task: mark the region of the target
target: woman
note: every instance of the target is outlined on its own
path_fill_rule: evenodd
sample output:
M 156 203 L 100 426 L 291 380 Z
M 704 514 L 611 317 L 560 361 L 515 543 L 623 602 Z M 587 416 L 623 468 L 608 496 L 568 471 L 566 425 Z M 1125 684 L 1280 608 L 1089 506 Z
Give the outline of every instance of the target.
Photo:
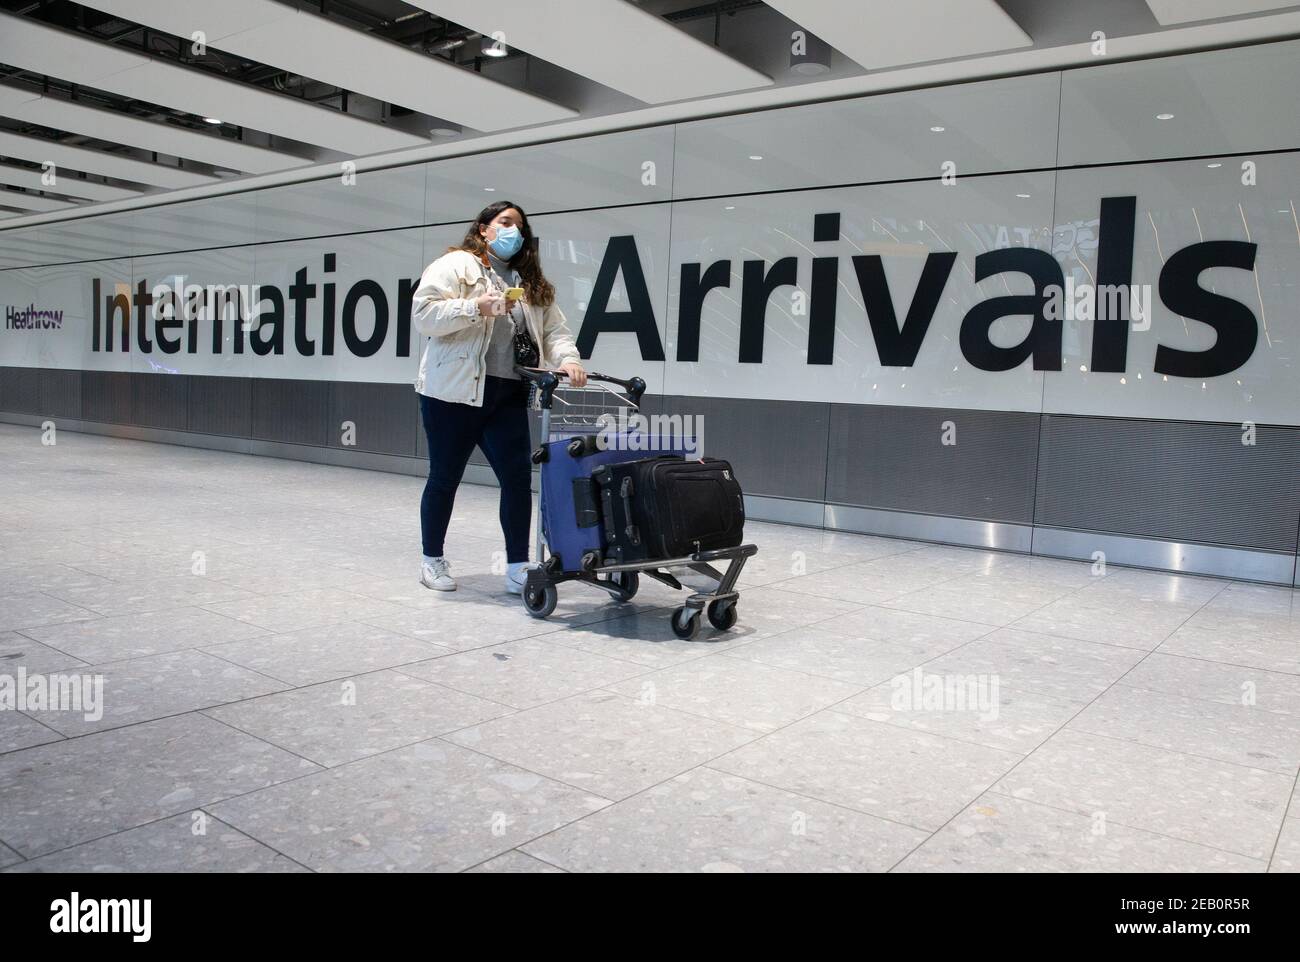
M 526 577 L 531 511 L 531 465 L 526 383 L 513 370 L 516 360 L 516 334 L 526 334 L 539 352 L 539 365 L 566 371 L 573 386 L 583 387 L 587 378 L 563 315 L 554 301 L 554 289 L 542 273 L 535 239 L 522 208 L 504 200 L 482 210 L 459 245 L 450 249 L 425 269 L 413 299 L 413 326 L 427 338 L 415 384 L 428 443 L 430 471 L 421 502 L 423 554 L 421 581 L 426 587 L 447 592 L 456 588 L 443 547 L 457 488 L 475 444 L 483 450 L 500 484 L 500 516 L 507 556 L 506 589 L 520 594 Z M 523 297 L 511 303 L 504 294 L 507 287 L 523 287 Z

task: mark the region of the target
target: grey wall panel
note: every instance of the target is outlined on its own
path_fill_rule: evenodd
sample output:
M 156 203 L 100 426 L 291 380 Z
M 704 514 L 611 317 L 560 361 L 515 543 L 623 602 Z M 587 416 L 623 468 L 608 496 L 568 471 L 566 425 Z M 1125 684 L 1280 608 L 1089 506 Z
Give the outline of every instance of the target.
M 39 414 L 40 410 L 39 370 L 34 368 L 4 367 L 0 372 L 0 409 L 18 413 Z
M 188 431 L 245 438 L 252 434 L 252 379 L 237 377 L 193 376 L 191 380 L 188 401 Z
M 1032 522 L 1038 424 L 1038 414 L 889 406 L 832 404 L 826 494 L 827 502 L 927 514 L 1027 524 Z M 944 444 L 945 423 L 952 424 L 954 444 Z
M 1107 563 L 1268 583 L 1290 585 L 1294 577 L 1297 556 L 1287 553 L 1226 546 L 1176 542 L 1094 532 L 1081 532 L 1042 527 L 1034 527 L 1032 554 L 1092 561 L 1100 551 Z
M 1151 421 L 1045 415 L 1043 426 L 1035 523 L 1041 526 L 1134 535 L 1159 539 L 1295 552 L 1300 506 L 1300 429 L 1258 426 L 1254 445 L 1244 445 L 1241 425 Z
M 329 416 L 330 382 L 259 378 L 252 381 L 252 437 L 256 439 L 326 446 Z
M 188 397 L 191 378 L 186 376 L 137 373 L 130 375 L 131 391 L 131 425 L 173 430 L 185 430 L 188 423 Z
M 416 434 L 415 425 L 409 415 L 415 392 L 406 384 L 379 384 L 355 382 L 333 382 L 330 386 L 327 442 L 330 446 L 343 447 L 343 422 L 351 422 L 354 426 L 353 438 L 356 450 L 380 453 L 413 456 L 416 450 Z
M 82 375 L 82 416 L 83 420 L 123 424 L 130 424 L 132 414 L 131 391 L 131 376 L 128 372 L 108 371 L 85 371 Z
M 827 436 L 830 404 L 821 403 L 714 397 L 668 395 L 652 399 L 645 407 L 648 414 L 678 415 L 702 418 L 704 455 L 728 458 L 747 494 L 813 500 L 823 500 L 827 465 Z
M 73 370 L 40 370 L 39 375 L 40 413 L 52 417 L 81 418 L 81 372 Z

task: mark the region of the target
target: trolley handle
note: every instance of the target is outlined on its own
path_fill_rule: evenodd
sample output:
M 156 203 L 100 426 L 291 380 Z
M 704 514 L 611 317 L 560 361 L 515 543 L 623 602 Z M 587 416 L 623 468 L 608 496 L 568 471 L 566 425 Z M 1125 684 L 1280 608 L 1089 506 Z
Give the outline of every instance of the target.
M 541 409 L 551 410 L 554 393 L 563 379 L 568 377 L 567 372 L 536 369 L 516 365 L 514 369 L 520 376 L 536 385 L 541 396 Z M 642 398 L 647 386 L 645 381 L 639 377 L 623 379 L 588 371 L 587 379 L 616 384 L 622 388 L 633 406 L 639 408 Z

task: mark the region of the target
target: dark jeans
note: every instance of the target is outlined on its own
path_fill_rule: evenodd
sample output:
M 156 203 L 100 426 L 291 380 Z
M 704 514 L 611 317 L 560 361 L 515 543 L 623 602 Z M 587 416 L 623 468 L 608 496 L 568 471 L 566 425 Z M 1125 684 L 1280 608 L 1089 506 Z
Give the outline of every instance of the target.
M 481 448 L 501 485 L 499 520 L 504 534 L 508 563 L 528 561 L 531 512 L 531 443 L 526 405 L 527 384 L 521 380 L 486 376 L 482 407 L 419 396 L 423 423 L 428 441 L 430 470 L 421 501 L 421 519 L 423 554 L 434 558 L 444 554 L 444 540 L 452 512 L 456 490 L 475 444 Z

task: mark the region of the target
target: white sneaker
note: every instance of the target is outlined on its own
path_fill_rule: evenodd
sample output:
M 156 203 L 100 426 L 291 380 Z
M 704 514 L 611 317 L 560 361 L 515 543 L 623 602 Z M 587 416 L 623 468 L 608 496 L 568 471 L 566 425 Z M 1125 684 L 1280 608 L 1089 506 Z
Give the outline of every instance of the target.
M 444 558 L 437 558 L 430 561 L 422 561 L 421 582 L 425 587 L 441 591 L 455 591 L 458 585 L 449 573 L 450 563 Z
M 538 563 L 530 562 L 521 562 L 508 565 L 507 572 L 505 576 L 506 588 L 510 594 L 522 594 L 527 577 L 527 570 L 539 567 Z

